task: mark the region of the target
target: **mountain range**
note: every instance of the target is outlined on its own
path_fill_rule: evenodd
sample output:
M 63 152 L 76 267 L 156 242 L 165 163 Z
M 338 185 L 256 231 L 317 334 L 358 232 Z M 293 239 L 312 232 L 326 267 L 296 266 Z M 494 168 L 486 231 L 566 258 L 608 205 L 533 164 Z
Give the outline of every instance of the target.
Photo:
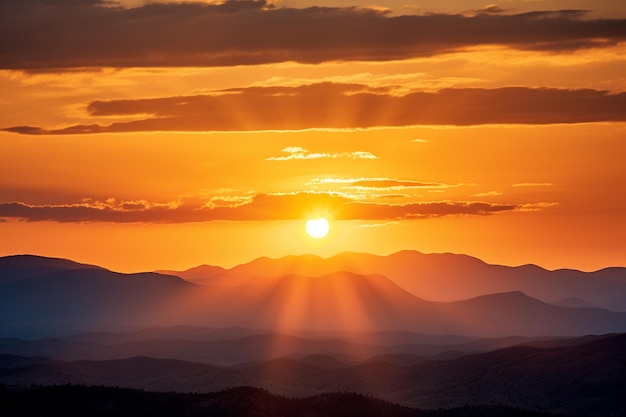
M 404 363 L 418 363 L 426 360 L 450 358 L 508 347 L 524 343 L 556 342 L 555 338 L 537 338 L 514 336 L 509 337 L 478 339 L 459 336 L 435 336 L 406 332 L 374 332 L 341 334 L 295 335 L 272 333 L 251 329 L 212 329 L 193 327 L 176 328 L 156 328 L 124 333 L 89 333 L 32 340 L 13 338 L 0 338 L 0 354 L 13 354 L 32 357 L 52 357 L 64 360 L 109 360 L 140 356 L 189 361 L 222 366 L 228 366 L 286 357 L 318 363 L 343 364 L 354 364 L 373 359 Z M 563 343 L 569 343 L 570 338 L 565 338 Z
M 377 274 L 385 276 L 407 291 L 421 298 L 432 301 L 454 301 L 472 298 L 486 294 L 518 291 L 548 303 L 556 303 L 566 299 L 577 299 L 588 305 L 626 312 L 626 268 L 606 268 L 592 273 L 568 269 L 550 271 L 535 265 L 526 265 L 514 267 L 488 264 L 478 259 L 466 255 L 450 254 L 425 254 L 415 251 L 401 251 L 387 256 L 345 252 L 329 258 L 321 258 L 314 255 L 288 256 L 278 259 L 263 257 L 227 270 L 220 267 L 204 265 L 183 271 L 160 271 L 194 282 L 206 285 L 240 285 L 248 282 L 255 277 L 277 277 L 291 274 L 318 277 L 340 271 L 345 271 L 357 274 Z
M 66 417 L 82 417 L 86 415 L 105 417 L 169 417 L 175 415 L 179 417 L 215 416 L 226 417 L 291 417 L 296 416 L 341 417 L 357 415 L 361 417 L 481 417 L 489 416 L 524 417 L 550 417 L 554 414 L 503 406 L 466 406 L 449 409 L 426 410 L 411 408 L 355 393 L 326 393 L 303 398 L 290 398 L 274 395 L 266 390 L 250 387 L 238 387 L 212 393 L 162 393 L 111 387 L 66 385 L 60 386 L 7 388 L 0 386 L 0 412 L 4 415 L 23 417 L 50 415 L 51 411 L 50 403 L 54 404 L 54 414 Z M 560 413 L 560 417 L 571 416 Z
M 508 267 L 488 264 L 467 256 L 403 251 L 389 256 L 347 253 L 324 259 L 309 255 L 273 259 L 262 258 L 229 269 L 204 265 L 185 271 L 161 271 L 126 274 L 68 260 L 21 255 L 0 258 L 0 396 L 41 395 L 39 389 L 7 388 L 73 384 L 64 388 L 70 393 L 92 385 L 165 392 L 158 401 L 189 403 L 191 394 L 183 400 L 171 393 L 216 392 L 215 396 L 239 393 L 231 407 L 249 407 L 250 398 L 263 397 L 268 404 L 283 401 L 265 391 L 294 398 L 290 404 L 307 404 L 309 412 L 320 396 L 337 396 L 331 401 L 368 401 L 408 415 L 427 415 L 418 409 L 455 409 L 461 415 L 498 415 L 554 413 L 597 416 L 625 414 L 626 370 L 622 352 L 626 351 L 626 268 L 610 268 L 594 272 L 566 270 L 549 271 L 536 266 Z M 133 394 L 116 392 L 117 398 Z
M 353 392 L 382 399 L 406 406 L 430 409 L 460 407 L 465 405 L 522 407 L 526 409 L 583 415 L 623 415 L 626 411 L 623 399 L 626 392 L 626 364 L 623 360 L 623 353 L 626 349 L 626 334 L 618 334 L 555 341 L 556 346 L 539 347 L 523 344 L 476 354 L 467 354 L 453 359 L 434 359 L 402 364 L 381 358 L 373 358 L 357 363 L 345 363 L 312 357 L 292 358 L 279 358 L 229 366 L 220 366 L 170 359 L 158 359 L 143 356 L 101 361 L 65 361 L 57 359 L 0 354 L 0 384 L 15 385 L 53 385 L 76 384 L 124 387 L 166 392 L 211 392 L 239 386 L 251 386 L 267 389 L 276 394 L 299 397 L 331 392 Z
M 100 267 L 78 264 L 67 260 L 27 256 L 0 257 L 1 292 L 0 297 L 0 335 L 32 338 L 107 329 L 116 331 L 158 326 L 185 325 L 222 328 L 235 326 L 284 332 L 406 331 L 438 335 L 454 334 L 473 337 L 524 336 L 577 336 L 626 331 L 626 312 L 586 306 L 563 306 L 564 301 L 553 304 L 527 295 L 541 293 L 542 297 L 563 300 L 576 296 L 594 305 L 609 303 L 626 293 L 626 268 L 612 268 L 590 273 L 566 270 L 548 271 L 535 266 L 511 267 L 493 266 L 463 255 L 426 255 L 416 252 L 401 252 L 386 257 L 349 253 L 326 259 L 308 255 L 278 259 L 261 258 L 228 270 L 216 267 L 205 267 L 175 274 L 160 272 L 121 274 Z M 472 296 L 451 301 L 432 301 L 433 295 L 445 290 L 449 293 L 446 298 Z M 417 290 L 426 292 L 428 298 L 416 295 Z

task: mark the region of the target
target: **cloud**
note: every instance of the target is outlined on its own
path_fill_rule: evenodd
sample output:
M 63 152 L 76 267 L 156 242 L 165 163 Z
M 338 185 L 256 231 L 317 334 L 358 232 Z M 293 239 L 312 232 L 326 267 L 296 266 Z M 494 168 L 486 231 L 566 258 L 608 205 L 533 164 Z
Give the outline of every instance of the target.
M 426 182 L 411 180 L 403 180 L 388 178 L 365 178 L 316 178 L 308 182 L 309 185 L 341 185 L 343 189 L 379 190 L 398 190 L 414 188 L 446 188 L 459 186 L 441 183 L 431 182 Z
M 356 224 L 355 228 L 376 228 L 381 227 L 398 225 L 400 223 L 398 222 L 387 222 L 383 223 L 368 223 L 357 225 Z
M 351 197 L 345 194 L 301 192 L 302 193 L 261 194 L 249 197 L 235 198 L 236 197 L 214 198 L 204 202 L 194 201 L 178 201 L 163 203 L 153 203 L 142 200 L 134 201 L 118 201 L 111 199 L 104 201 L 84 200 L 78 203 L 58 205 L 35 205 L 18 202 L 0 203 L 0 219 L 27 221 L 31 222 L 46 221 L 65 223 L 90 223 L 94 222 L 115 223 L 176 223 L 203 222 L 219 220 L 244 221 L 285 220 L 303 219 L 314 213 L 325 213 L 334 220 L 352 220 L 391 221 L 405 219 L 419 219 L 455 215 L 488 215 L 504 212 L 541 209 L 540 205 L 499 204 L 475 201 L 454 201 L 414 202 L 403 204 L 390 204 L 366 202 Z
M 226 207 L 233 208 L 245 205 L 251 203 L 253 199 L 253 196 L 214 196 L 209 199 L 201 208 L 206 208 L 213 209 L 221 207 Z
M 503 193 L 499 191 L 490 191 L 488 192 L 484 192 L 473 194 L 473 197 L 483 197 L 498 196 L 503 195 Z
M 558 205 L 558 203 L 554 202 L 539 202 L 537 203 L 529 203 L 523 204 L 518 207 L 519 211 L 528 211 L 533 212 L 538 211 Z
M 464 15 L 469 16 L 483 15 L 496 14 L 500 14 L 506 12 L 506 10 L 502 8 L 495 4 L 490 4 L 476 10 L 470 10 L 466 12 L 463 13 Z
M 76 125 L 58 129 L 50 129 L 26 126 L 8 127 L 5 131 L 35 135 L 78 134 L 110 132 L 163 131 L 220 131 L 293 130 L 315 128 L 363 128 L 379 126 L 499 124 L 505 123 L 528 124 L 575 123 L 610 121 L 626 121 L 626 92 L 617 93 L 586 89 L 527 88 L 523 87 L 444 89 L 434 92 L 415 91 L 402 95 L 383 92 L 384 88 L 370 89 L 366 86 L 357 84 L 320 83 L 293 87 L 255 87 L 224 91 L 217 91 L 212 94 L 148 99 L 93 101 L 86 108 L 93 117 L 136 116 L 137 120 L 101 125 Z
M 516 187 L 538 187 L 548 186 L 552 186 L 556 185 L 554 183 L 546 182 L 528 182 L 526 183 L 520 183 L 514 184 L 511 186 Z
M 584 19 L 586 13 L 579 11 L 535 12 L 513 15 L 502 15 L 492 8 L 472 16 L 440 14 L 393 16 L 385 9 L 358 7 L 313 7 L 300 9 L 276 7 L 263 0 L 232 0 L 217 4 L 182 2 L 154 3 L 128 8 L 92 1 L 48 1 L 23 0 L 0 2 L 0 38 L 12 41 L 0 43 L 0 67 L 6 69 L 31 69 L 93 67 L 150 67 L 247 65 L 283 62 L 319 63 L 333 61 L 383 61 L 434 55 L 481 45 L 503 45 L 519 49 L 559 51 L 613 45 L 626 39 L 626 25 L 623 19 Z
M 337 153 L 312 153 L 305 149 L 300 147 L 288 147 L 281 150 L 288 155 L 284 155 L 275 157 L 269 157 L 265 160 L 272 161 L 303 160 L 327 158 L 332 159 L 344 158 L 357 159 L 378 159 L 375 155 L 369 152 L 360 151 Z
M 448 187 L 449 185 L 440 183 L 426 182 L 421 182 L 410 180 L 400 180 L 385 178 L 371 178 L 369 179 L 361 179 L 350 182 L 350 187 L 365 189 L 386 189 L 390 190 L 412 188 L 433 188 Z

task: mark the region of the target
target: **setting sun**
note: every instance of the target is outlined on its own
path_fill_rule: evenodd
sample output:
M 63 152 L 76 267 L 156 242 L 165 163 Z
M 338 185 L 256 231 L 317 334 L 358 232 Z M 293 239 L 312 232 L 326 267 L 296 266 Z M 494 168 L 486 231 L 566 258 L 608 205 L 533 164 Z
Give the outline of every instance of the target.
M 317 219 L 311 219 L 306 222 L 306 231 L 311 237 L 319 239 L 324 237 L 328 234 L 329 230 L 329 224 L 327 220 L 323 218 Z

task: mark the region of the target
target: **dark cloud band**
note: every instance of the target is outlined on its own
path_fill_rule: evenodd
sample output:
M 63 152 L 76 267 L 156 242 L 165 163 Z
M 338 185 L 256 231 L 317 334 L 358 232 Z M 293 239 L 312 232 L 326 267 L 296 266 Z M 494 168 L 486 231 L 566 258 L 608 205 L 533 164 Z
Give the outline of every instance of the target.
M 227 1 L 222 4 L 182 3 L 151 3 L 135 8 L 107 7 L 97 2 L 72 0 L 56 1 L 2 0 L 0 7 L 0 67 L 7 69 L 33 69 L 87 67 L 219 66 L 287 62 L 317 63 L 341 60 L 391 60 L 434 55 L 479 45 L 496 44 L 531 50 L 566 50 L 613 45 L 626 39 L 626 20 L 614 19 L 597 20 L 585 19 L 581 11 L 535 12 L 515 15 L 481 14 L 474 16 L 435 14 L 419 16 L 392 16 L 378 10 L 363 8 L 336 8 L 314 7 L 304 9 L 276 8 L 263 1 Z
M 175 223 L 202 222 L 219 220 L 242 221 L 285 220 L 303 219 L 315 213 L 326 213 L 336 220 L 384 220 L 417 219 L 455 215 L 488 215 L 501 212 L 523 210 L 522 206 L 518 205 L 457 201 L 431 202 L 392 205 L 360 202 L 343 196 L 323 193 L 297 193 L 280 195 L 266 194 L 258 195 L 246 202 L 229 205 L 175 204 L 150 204 L 144 201 L 135 202 L 107 203 L 97 202 L 61 205 L 31 205 L 20 202 L 0 203 L 0 219 L 35 222 L 40 221 L 48 221 L 64 223 L 80 222 L 129 223 Z
M 493 89 L 446 89 L 435 92 L 414 92 L 401 96 L 369 90 L 363 85 L 322 83 L 297 87 L 280 87 L 239 89 L 212 95 L 93 102 L 88 105 L 88 112 L 94 116 L 138 116 L 137 120 L 106 125 L 78 125 L 60 129 L 48 129 L 28 126 L 6 127 L 5 131 L 34 135 L 75 134 L 110 132 L 164 131 L 224 131 L 279 130 L 318 128 L 363 128 L 379 126 L 508 124 L 536 124 L 626 121 L 626 93 L 610 93 L 606 91 L 583 89 L 578 90 L 512 87 Z M 154 116 L 143 118 L 146 114 Z

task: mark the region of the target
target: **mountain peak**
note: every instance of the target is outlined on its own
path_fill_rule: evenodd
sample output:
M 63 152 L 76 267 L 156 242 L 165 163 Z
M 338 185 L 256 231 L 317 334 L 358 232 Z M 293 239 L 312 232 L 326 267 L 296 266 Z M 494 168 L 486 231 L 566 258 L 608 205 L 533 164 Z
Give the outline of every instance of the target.
M 53 272 L 85 269 L 106 270 L 98 266 L 79 263 L 68 259 L 48 257 L 28 254 L 21 254 L 19 255 L 11 255 L 0 258 L 0 285 L 13 283 L 25 279 Z
M 510 291 L 493 293 L 482 295 L 468 299 L 468 301 L 492 300 L 496 299 L 502 302 L 532 301 L 544 304 L 546 304 L 541 301 L 529 296 L 523 292 L 518 290 Z
M 32 267 L 36 265 L 53 267 L 54 266 L 58 267 L 62 266 L 68 268 L 73 266 L 83 268 L 88 267 L 104 269 L 98 266 L 80 263 L 75 261 L 64 258 L 51 257 L 29 254 L 15 254 L 13 255 L 8 255 L 0 258 L 0 266 L 4 267 L 9 266 Z

